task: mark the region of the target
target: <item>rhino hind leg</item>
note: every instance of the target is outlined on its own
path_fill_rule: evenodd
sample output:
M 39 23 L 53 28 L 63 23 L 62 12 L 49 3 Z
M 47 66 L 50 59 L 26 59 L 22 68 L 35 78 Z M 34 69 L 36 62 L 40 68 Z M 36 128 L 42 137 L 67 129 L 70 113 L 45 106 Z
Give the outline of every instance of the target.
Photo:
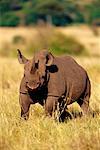
M 83 115 L 88 114 L 90 110 L 89 105 L 89 100 L 91 92 L 91 87 L 89 79 L 87 79 L 87 82 L 86 87 L 84 92 L 80 98 L 77 102 L 80 106 L 83 111 Z

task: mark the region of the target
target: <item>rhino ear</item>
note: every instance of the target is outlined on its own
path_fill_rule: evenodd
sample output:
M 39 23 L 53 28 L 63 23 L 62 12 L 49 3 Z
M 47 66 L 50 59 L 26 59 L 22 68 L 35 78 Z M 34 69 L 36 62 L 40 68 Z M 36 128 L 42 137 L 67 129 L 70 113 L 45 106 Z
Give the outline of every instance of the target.
M 18 54 L 17 57 L 18 55 L 18 60 L 20 64 L 25 64 L 28 60 L 28 59 L 24 57 L 19 49 L 17 49 Z
M 54 56 L 49 52 L 47 56 L 47 61 L 46 66 L 51 66 L 53 64 Z

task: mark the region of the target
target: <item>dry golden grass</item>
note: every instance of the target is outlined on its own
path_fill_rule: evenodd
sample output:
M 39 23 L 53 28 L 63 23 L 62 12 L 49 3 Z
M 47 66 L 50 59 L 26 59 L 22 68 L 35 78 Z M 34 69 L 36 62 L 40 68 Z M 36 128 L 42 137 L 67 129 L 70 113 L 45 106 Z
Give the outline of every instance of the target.
M 98 36 L 96 36 L 91 28 L 85 25 L 81 25 L 79 26 L 73 26 L 57 28 L 52 28 L 55 30 L 59 31 L 67 36 L 72 37 L 73 37 L 79 42 L 84 45 L 87 50 L 89 50 L 90 54 L 97 55 L 99 55 L 100 57 L 100 28 L 97 28 Z M 8 49 L 12 48 L 13 40 L 16 36 L 19 36 L 24 38 L 25 39 L 25 43 L 21 45 L 18 45 L 24 50 L 27 44 L 29 49 L 30 49 L 30 46 L 29 46 L 34 40 L 37 44 L 37 39 L 36 37 L 37 33 L 41 35 L 41 29 L 36 27 L 21 27 L 13 28 L 3 27 L 5 28 L 0 27 L 0 49 Z M 47 38 L 47 35 L 50 36 L 49 34 L 52 34 L 52 29 L 48 28 L 49 27 L 44 27 L 42 30 L 43 33 L 44 31 Z M 43 40 L 45 40 L 45 37 L 46 36 L 41 37 L 44 38 Z M 16 49 L 16 47 L 13 47 L 13 49 Z M 42 42 L 44 41 L 40 41 Z M 47 28 L 49 29 L 46 29 Z M 25 47 L 24 46 L 25 44 Z
M 30 38 L 34 35 L 35 37 L 36 29 L 34 28 L 29 27 L 31 28 L 27 27 L 29 28 L 26 27 L 16 27 L 18 28 L 14 27 L 0 27 L 0 43 L 3 44 L 4 42 L 8 42 L 8 43 L 12 42 L 13 37 L 17 35 L 18 35 L 22 36 L 26 38 Z
M 45 118 L 44 111 L 42 107 L 38 105 L 32 105 L 30 111 L 30 117 L 28 121 L 20 120 L 20 109 L 18 99 L 18 91 L 20 82 L 23 72 L 23 66 L 19 65 L 17 59 L 9 58 L 0 58 L 0 114 L 0 150 L 99 150 L 100 148 L 100 114 L 97 113 L 93 118 L 91 115 L 86 117 L 78 118 L 70 120 L 64 123 L 57 123 L 53 120 L 49 118 Z M 81 57 L 83 58 L 76 58 L 79 63 L 87 69 L 92 85 L 92 93 L 90 101 L 90 105 L 92 109 L 96 112 L 100 111 L 100 58 L 87 58 Z M 74 109 L 74 111 L 79 111 L 77 106 L 78 105 L 74 104 L 72 109 Z
M 65 34 L 71 36 L 73 36 L 87 47 L 92 55 L 91 57 L 74 57 L 87 71 L 89 75 L 91 81 L 92 87 L 92 92 L 90 100 L 90 106 L 92 110 L 93 110 L 95 114 L 94 119 L 91 114 L 90 116 L 68 120 L 64 123 L 57 123 L 52 119 L 45 117 L 43 108 L 37 104 L 31 106 L 30 113 L 30 117 L 28 121 L 20 120 L 20 111 L 18 94 L 20 81 L 23 74 L 23 66 L 19 65 L 17 59 L 9 58 L 0 58 L 0 150 L 77 150 L 100 150 L 100 56 L 99 58 L 100 52 L 100 36 L 96 37 L 90 29 L 85 26 L 80 27 L 76 27 L 58 28 L 58 30 Z M 30 41 L 35 37 L 36 33 L 36 29 L 32 28 L 0 28 L 0 50 L 3 45 L 6 49 L 11 44 L 14 37 L 18 35 L 25 37 L 26 40 Z M 75 102 L 69 109 L 77 113 L 81 111 L 78 105 Z M 98 57 L 92 57 L 95 53 Z
M 59 28 L 59 31 L 68 36 L 71 36 L 78 40 L 79 42 L 85 46 L 85 48 L 89 50 L 90 54 L 97 55 L 99 55 L 100 57 L 100 28 L 96 28 L 96 30 L 98 34 L 99 35 L 95 35 L 95 33 L 93 29 L 88 26 L 84 25 L 80 25 L 82 26 L 72 26 L 72 27 L 70 26 L 66 28 Z

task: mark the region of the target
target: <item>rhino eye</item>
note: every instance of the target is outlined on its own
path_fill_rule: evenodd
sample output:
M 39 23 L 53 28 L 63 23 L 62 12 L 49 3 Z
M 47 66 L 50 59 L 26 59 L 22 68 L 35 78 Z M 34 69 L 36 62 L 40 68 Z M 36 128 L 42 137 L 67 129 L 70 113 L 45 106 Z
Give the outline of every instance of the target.
M 35 68 L 38 69 L 38 63 L 35 63 Z

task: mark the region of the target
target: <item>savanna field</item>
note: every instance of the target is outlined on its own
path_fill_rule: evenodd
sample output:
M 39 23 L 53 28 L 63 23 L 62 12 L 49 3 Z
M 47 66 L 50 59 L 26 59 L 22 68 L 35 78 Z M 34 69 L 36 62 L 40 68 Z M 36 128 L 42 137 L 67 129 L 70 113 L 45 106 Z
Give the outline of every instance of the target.
M 18 64 L 17 55 L 17 51 L 14 57 L 0 57 L 0 150 L 99 150 L 100 148 L 100 54 L 100 48 L 95 53 L 95 49 L 91 55 L 73 56 L 79 64 L 83 66 L 87 71 L 90 78 L 91 83 L 92 87 L 90 102 L 91 114 L 85 117 L 78 117 L 71 120 L 67 120 L 63 123 L 56 122 L 51 118 L 45 117 L 44 110 L 41 106 L 37 104 L 31 106 L 30 112 L 30 116 L 28 121 L 20 120 L 19 93 L 19 86 L 21 78 L 23 74 L 23 65 Z M 73 103 L 69 108 L 69 112 L 73 112 L 77 115 L 81 110 L 78 105 L 79 104 Z M 16 46 L 20 49 L 20 44 Z M 92 49 L 93 47 L 95 45 L 92 45 Z

